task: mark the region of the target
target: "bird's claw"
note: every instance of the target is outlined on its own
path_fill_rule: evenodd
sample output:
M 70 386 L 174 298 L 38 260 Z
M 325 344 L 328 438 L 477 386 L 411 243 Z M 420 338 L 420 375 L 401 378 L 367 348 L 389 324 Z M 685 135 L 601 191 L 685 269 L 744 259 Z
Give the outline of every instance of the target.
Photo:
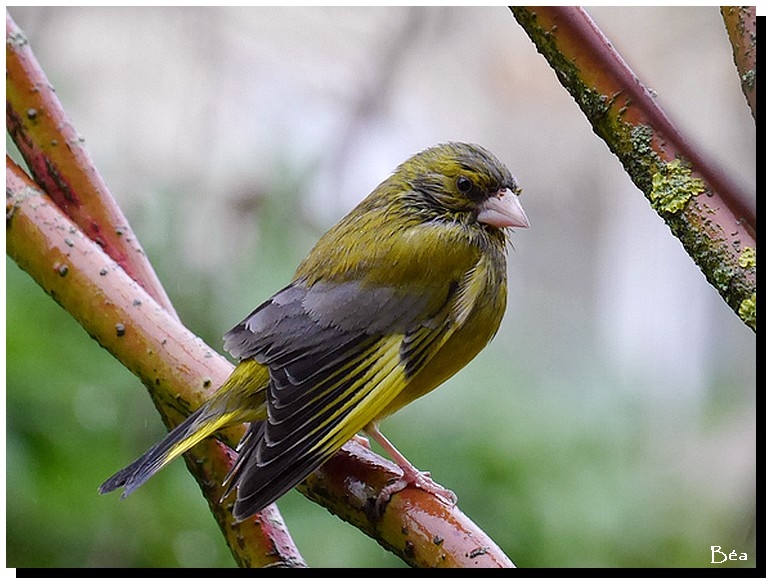
M 420 489 L 436 497 L 445 504 L 452 508 L 456 505 L 458 498 L 454 492 L 441 486 L 433 481 L 430 477 L 430 473 L 425 471 L 405 472 L 403 468 L 403 475 L 385 485 L 381 490 L 376 500 L 376 508 L 382 513 L 393 495 L 401 491 L 410 486 Z

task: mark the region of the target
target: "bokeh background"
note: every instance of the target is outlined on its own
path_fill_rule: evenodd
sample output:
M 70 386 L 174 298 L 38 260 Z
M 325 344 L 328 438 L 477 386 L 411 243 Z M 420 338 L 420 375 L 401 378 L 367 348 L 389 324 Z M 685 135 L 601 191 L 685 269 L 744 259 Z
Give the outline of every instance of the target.
M 532 228 L 513 233 L 508 311 L 495 342 L 457 377 L 383 423 L 384 431 L 412 461 L 459 495 L 459 505 L 521 566 L 710 566 L 710 545 L 751 554 L 746 566 L 755 563 L 756 337 L 721 300 L 610 154 L 506 8 L 491 8 L 223 9 L 11 8 L 91 154 L 136 231 L 185 323 L 218 350 L 222 333 L 283 284 L 315 240 L 409 155 L 434 143 L 451 140 L 476 141 L 496 153 L 518 177 Z M 163 436 L 164 429 L 143 387 L 23 273 L 7 259 L 6 529 L 8 566 L 233 566 L 233 560 L 192 479 L 178 461 L 126 500 L 96 494 L 100 482 Z M 718 7 L 706 8 L 589 8 L 589 12 L 684 133 L 750 195 L 755 192 L 755 126 L 744 101 Z M 294 491 L 279 500 L 280 508 L 307 562 L 313 566 L 401 566 L 403 562 Z

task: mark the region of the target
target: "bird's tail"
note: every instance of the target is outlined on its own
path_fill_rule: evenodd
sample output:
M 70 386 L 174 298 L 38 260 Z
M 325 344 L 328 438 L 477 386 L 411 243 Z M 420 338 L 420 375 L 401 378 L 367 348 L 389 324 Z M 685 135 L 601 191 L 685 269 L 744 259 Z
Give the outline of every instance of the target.
M 246 422 L 258 420 L 265 417 L 265 390 L 268 378 L 267 369 L 253 360 L 248 360 L 240 363 L 229 378 L 212 398 L 180 424 L 171 430 L 166 437 L 135 461 L 106 480 L 99 488 L 100 495 L 124 487 L 123 499 L 147 481 L 152 476 L 175 458 L 206 438 L 227 427 Z
M 172 460 L 206 438 L 226 427 L 233 424 L 237 413 L 214 413 L 207 404 L 192 414 L 183 422 L 171 430 L 165 438 L 151 448 L 144 454 L 132 463 L 109 478 L 98 488 L 101 495 L 123 487 L 122 499 L 126 497 Z

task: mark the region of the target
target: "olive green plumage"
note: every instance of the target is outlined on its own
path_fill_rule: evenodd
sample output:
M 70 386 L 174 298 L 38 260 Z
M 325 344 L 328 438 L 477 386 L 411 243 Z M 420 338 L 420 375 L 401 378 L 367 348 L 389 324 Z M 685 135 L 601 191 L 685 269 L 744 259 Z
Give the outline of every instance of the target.
M 246 422 L 250 424 L 238 450 L 238 458 L 225 483 L 238 492 L 233 516 L 239 521 L 264 508 L 301 481 L 363 428 L 380 441 L 377 422 L 440 384 L 470 361 L 490 340 L 498 328 L 506 306 L 506 228 L 529 226 L 515 193 L 520 192 L 507 168 L 485 149 L 471 144 L 449 143 L 432 147 L 410 158 L 334 227 L 324 234 L 298 268 L 292 282 L 261 305 L 225 335 L 225 348 L 240 362 L 224 385 L 197 411 L 139 459 L 106 481 L 99 489 L 104 493 L 123 486 L 126 496 L 177 455 L 226 426 Z M 403 468 L 412 481 L 414 468 Z

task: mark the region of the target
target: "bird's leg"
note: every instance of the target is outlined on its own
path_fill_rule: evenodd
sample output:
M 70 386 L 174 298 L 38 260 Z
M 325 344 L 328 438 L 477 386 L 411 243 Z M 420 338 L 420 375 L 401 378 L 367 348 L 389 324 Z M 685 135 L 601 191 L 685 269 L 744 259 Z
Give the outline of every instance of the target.
M 364 431 L 380 445 L 400 468 L 403 474 L 400 478 L 384 486 L 378 496 L 376 503 L 377 509 L 383 509 L 393 495 L 409 486 L 414 486 L 434 495 L 453 507 L 457 503 L 457 497 L 453 492 L 435 483 L 430 477 L 430 473 L 418 470 L 400 453 L 380 431 L 376 423 L 371 423 L 366 426 Z

